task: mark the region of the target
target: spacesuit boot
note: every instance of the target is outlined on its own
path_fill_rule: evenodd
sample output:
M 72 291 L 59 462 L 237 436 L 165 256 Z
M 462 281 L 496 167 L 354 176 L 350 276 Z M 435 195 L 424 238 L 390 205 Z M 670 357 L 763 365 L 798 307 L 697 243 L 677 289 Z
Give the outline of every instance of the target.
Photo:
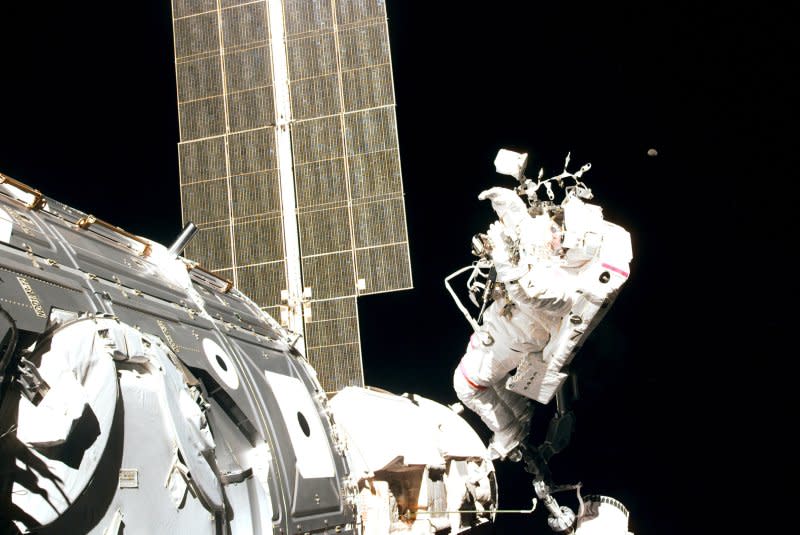
M 503 429 L 495 432 L 490 441 L 488 447 L 489 455 L 492 460 L 503 460 L 508 459 L 513 461 L 517 461 L 521 458 L 517 453 L 517 448 L 527 435 L 529 427 L 529 422 L 522 423 L 517 419 Z
M 529 432 L 530 423 L 533 413 L 533 404 L 525 397 L 510 391 L 504 387 L 506 379 L 491 386 L 498 400 L 498 405 L 504 406 L 507 412 L 513 415 L 514 419 L 504 428 L 495 432 L 488 447 L 492 459 L 504 459 L 508 457 L 512 460 L 517 460 L 512 453 Z

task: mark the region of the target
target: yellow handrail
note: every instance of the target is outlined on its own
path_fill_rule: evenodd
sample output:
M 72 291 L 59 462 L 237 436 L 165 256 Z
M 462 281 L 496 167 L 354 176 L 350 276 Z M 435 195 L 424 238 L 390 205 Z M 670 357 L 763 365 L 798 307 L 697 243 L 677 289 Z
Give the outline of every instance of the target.
M 33 196 L 33 200 L 28 203 L 24 203 L 27 208 L 34 210 L 41 208 L 45 203 L 46 201 L 42 193 L 35 189 L 6 175 L 0 173 L 0 184 L 6 183 L 28 194 Z
M 120 228 L 103 221 L 91 215 L 89 215 L 80 219 L 76 224 L 80 229 L 87 229 L 94 224 L 101 226 L 119 234 L 142 245 L 143 249 L 139 254 L 145 257 L 149 256 L 151 249 L 151 245 L 141 238 L 130 233 Z

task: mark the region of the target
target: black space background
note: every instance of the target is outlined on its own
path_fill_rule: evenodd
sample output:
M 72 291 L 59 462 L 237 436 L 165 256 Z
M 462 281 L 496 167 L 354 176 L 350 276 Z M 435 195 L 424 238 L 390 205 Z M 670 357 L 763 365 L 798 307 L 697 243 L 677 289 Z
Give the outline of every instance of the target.
M 729 521 L 743 534 L 756 522 L 778 530 L 791 519 L 797 463 L 788 460 L 795 423 L 792 385 L 793 354 L 790 306 L 796 292 L 791 255 L 796 248 L 782 233 L 793 227 L 794 89 L 797 62 L 790 14 L 728 3 L 633 3 L 626 5 L 496 1 L 484 4 L 390 0 L 388 6 L 400 145 L 415 289 L 363 298 L 359 304 L 366 383 L 452 404 L 451 377 L 470 330 L 444 288 L 443 277 L 471 261 L 469 239 L 493 219 L 489 204 L 477 201 L 478 192 L 492 185 L 512 185 L 511 180 L 494 173 L 492 162 L 499 147 L 528 151 L 531 175 L 541 167 L 555 174 L 570 150 L 574 167 L 592 162 L 587 180 L 607 218 L 632 232 L 634 253 L 630 278 L 612 309 L 577 358 L 583 397 L 577 404 L 578 428 L 570 447 L 553 461 L 557 480 L 582 480 L 587 491 L 615 496 L 631 509 L 631 529 L 638 535 L 713 532 Z M 0 170 L 48 195 L 134 233 L 169 244 L 181 229 L 177 155 L 178 130 L 169 1 L 1 3 L 0 12 Z M 530 478 L 517 464 L 498 464 L 501 506 L 521 509 L 531 502 Z M 547 532 L 541 510 L 533 517 L 507 516 L 497 522 L 498 533 Z

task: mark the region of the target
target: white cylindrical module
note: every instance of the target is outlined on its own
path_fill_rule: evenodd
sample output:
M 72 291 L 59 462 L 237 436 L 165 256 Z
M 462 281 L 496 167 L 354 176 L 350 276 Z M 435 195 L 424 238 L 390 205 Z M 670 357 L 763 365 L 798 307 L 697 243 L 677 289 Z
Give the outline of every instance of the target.
M 628 529 L 628 523 L 629 513 L 622 503 L 617 500 L 606 496 L 592 495 L 584 498 L 584 510 L 577 523 L 576 535 L 633 535 Z

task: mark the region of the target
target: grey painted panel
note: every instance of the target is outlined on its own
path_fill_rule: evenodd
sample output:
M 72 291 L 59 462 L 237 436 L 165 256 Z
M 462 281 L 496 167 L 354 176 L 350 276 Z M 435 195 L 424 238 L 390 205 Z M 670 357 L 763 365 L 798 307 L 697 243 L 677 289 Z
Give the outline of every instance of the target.
M 188 300 L 183 290 L 161 276 L 157 268 L 144 257 L 138 255 L 138 251 L 134 251 L 124 246 L 114 244 L 98 236 L 94 232 L 75 228 L 62 227 L 58 230 L 60 235 L 69 242 L 75 252 L 75 258 L 83 270 L 104 279 L 116 282 L 131 289 L 138 290 L 170 302 L 185 304 Z
M 70 311 L 95 312 L 99 309 L 91 298 L 88 292 L 79 286 L 77 280 L 70 281 L 67 272 L 41 262 L 38 268 L 34 267 L 29 259 L 17 257 L 18 253 L 10 251 L 4 246 L 0 246 L 0 306 L 11 314 L 19 329 L 35 332 L 41 332 L 45 329 L 52 307 Z
M 281 458 L 281 466 L 288 495 L 292 497 L 291 511 L 293 515 L 292 524 L 302 523 L 302 531 L 312 531 L 329 526 L 348 522 L 347 512 L 341 503 L 340 490 L 343 485 L 342 479 L 346 471 L 344 461 L 330 443 L 330 427 L 318 401 L 314 400 L 314 404 L 326 433 L 332 454 L 337 477 L 304 479 L 295 468 L 295 453 L 288 430 L 288 422 L 284 421 L 278 403 L 264 374 L 267 370 L 296 378 L 303 382 L 310 396 L 314 389 L 309 389 L 310 382 L 307 377 L 303 378 L 299 368 L 293 364 L 289 355 L 284 354 L 282 364 L 279 356 L 265 360 L 259 356 L 261 352 L 257 346 L 238 341 L 237 345 L 250 377 L 263 404 L 267 409 L 271 432 L 276 443 L 275 454 Z
M 244 329 L 252 330 L 273 339 L 277 339 L 280 337 L 266 321 L 258 310 L 254 310 L 252 306 L 245 301 L 237 297 L 237 291 L 232 291 L 225 293 L 215 292 L 211 290 L 203 289 L 206 308 L 210 315 L 214 318 L 227 323 L 240 326 Z M 194 286 L 199 288 L 199 284 Z
M 270 476 L 268 481 L 269 497 L 252 475 L 241 481 L 225 485 L 225 492 L 232 512 L 231 533 L 266 533 L 272 530 L 272 522 L 281 522 L 285 517 L 281 512 L 287 509 L 275 477 L 276 466 L 274 457 L 270 467 Z M 253 468 L 244 461 L 245 453 L 252 447 L 247 439 L 218 403 L 213 398 L 209 397 L 210 408 L 207 415 L 211 429 L 216 437 L 224 437 L 225 447 L 218 447 L 216 451 L 216 462 L 221 474 L 229 474 Z
M 37 215 L 37 211 L 30 210 L 0 194 L 0 206 L 13 220 L 12 231 L 8 245 L 24 251 L 29 251 L 45 259 L 52 259 L 61 264 L 73 265 L 70 261 L 69 256 L 62 248 L 58 247 L 48 235 L 45 222 Z
M 322 394 L 299 360 L 300 356 L 288 346 L 249 298 L 233 289 L 225 294 L 212 288 L 210 283 L 195 284 L 215 319 L 211 321 L 193 312 L 194 305 L 184 291 L 168 281 L 148 259 L 139 256 L 133 245 L 115 235 L 115 231 L 98 232 L 74 228 L 74 220 L 84 214 L 53 203 L 58 213 L 30 212 L 29 216 L 40 236 L 32 255 L 0 242 L 0 298 L 21 303 L 11 314 L 22 329 L 42 330 L 45 320 L 30 299 L 40 307 L 53 306 L 76 312 L 112 312 L 120 321 L 163 340 L 206 387 L 218 422 L 227 422 L 212 429 L 216 438 L 244 451 L 256 440 L 269 439 L 273 455 L 273 505 L 251 478 L 228 485 L 232 503 L 238 504 L 240 514 L 251 516 L 240 529 L 292 532 L 297 529 L 313 532 L 354 522 L 353 513 L 340 494 L 347 468 L 344 460 L 330 442 L 331 430 L 317 395 Z M 170 459 L 170 441 L 163 427 L 163 412 L 156 397 L 136 389 L 135 382 L 123 386 L 120 421 L 124 423 L 124 433 L 119 433 L 112 453 L 116 456 L 96 490 L 102 491 L 93 518 L 100 521 L 82 532 L 103 533 L 118 508 L 125 514 L 127 531 L 157 524 L 175 533 L 213 531 L 211 515 L 196 501 L 190 501 L 177 513 L 163 486 Z M 335 468 L 335 477 L 303 478 L 295 467 L 295 452 L 280 408 L 284 401 L 276 398 L 264 374 L 266 370 L 301 380 L 319 413 Z M 226 368 L 238 378 L 238 385 L 230 387 L 202 345 L 207 338 L 229 353 Z M 140 485 L 137 489 L 118 489 L 116 479 L 119 468 L 138 469 Z M 234 456 L 218 455 L 219 466 L 230 472 L 237 469 Z M 49 251 L 62 254 L 63 262 L 51 264 L 38 254 Z M 259 508 L 276 510 L 277 525 L 270 515 L 260 516 Z M 18 283 L 17 276 L 25 278 L 29 289 Z

